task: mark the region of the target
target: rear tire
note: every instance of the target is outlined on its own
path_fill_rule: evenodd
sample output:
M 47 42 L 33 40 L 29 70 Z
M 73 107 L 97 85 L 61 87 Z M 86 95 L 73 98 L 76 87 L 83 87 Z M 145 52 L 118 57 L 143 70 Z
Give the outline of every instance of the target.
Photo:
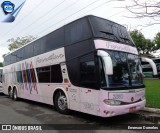
M 59 91 L 55 96 L 54 101 L 54 105 L 56 110 L 60 113 L 65 114 L 69 114 L 69 111 L 67 103 L 67 98 L 65 94 L 63 93 L 65 92 Z
M 17 94 L 17 90 L 15 88 L 13 91 L 13 100 L 17 101 L 18 97 Z
M 9 89 L 8 95 L 9 93 L 9 98 L 13 99 L 12 98 L 13 94 L 12 92 L 12 89 Z

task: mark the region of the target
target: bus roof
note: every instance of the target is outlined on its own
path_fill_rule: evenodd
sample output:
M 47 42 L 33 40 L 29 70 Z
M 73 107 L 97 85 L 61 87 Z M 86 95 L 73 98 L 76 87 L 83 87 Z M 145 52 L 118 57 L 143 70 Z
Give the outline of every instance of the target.
M 112 41 L 121 44 L 129 45 L 135 47 L 134 43 L 128 33 L 127 29 L 123 26 L 114 22 L 108 20 L 103 18 L 98 17 L 91 15 L 89 15 L 69 23 L 53 31 L 48 34 L 29 43 L 19 48 L 4 56 L 4 64 L 5 66 L 26 59 L 54 50 L 59 48 L 66 47 L 66 49 L 65 50 L 69 48 L 71 45 L 70 49 L 74 49 L 73 51 L 78 47 L 80 54 L 72 52 L 76 55 L 73 56 L 79 55 L 85 52 L 89 52 L 93 50 L 95 50 L 95 45 L 93 44 L 93 40 L 98 39 L 100 39 Z M 69 52 L 64 51 L 70 60 L 73 55 Z M 73 45 L 73 44 L 78 45 L 73 47 Z M 81 51 L 80 49 L 81 46 Z

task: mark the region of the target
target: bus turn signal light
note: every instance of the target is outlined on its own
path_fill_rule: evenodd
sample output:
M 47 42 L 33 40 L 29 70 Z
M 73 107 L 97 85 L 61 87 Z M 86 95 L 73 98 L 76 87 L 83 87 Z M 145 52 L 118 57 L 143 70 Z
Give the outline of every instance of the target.
M 64 83 L 69 83 L 68 79 L 64 79 Z

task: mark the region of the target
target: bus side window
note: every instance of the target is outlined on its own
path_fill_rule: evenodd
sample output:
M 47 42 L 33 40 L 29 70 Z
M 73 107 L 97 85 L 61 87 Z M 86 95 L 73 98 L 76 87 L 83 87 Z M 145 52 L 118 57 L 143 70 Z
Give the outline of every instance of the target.
M 92 88 L 97 88 L 97 81 L 96 66 L 94 60 L 87 60 L 87 57 L 85 58 L 86 57 L 80 59 L 80 82 L 81 86 Z
M 39 83 L 50 83 L 51 79 L 50 77 L 52 76 L 50 76 L 51 72 L 50 66 L 48 67 L 49 66 L 45 67 L 37 68 L 37 71 Z
M 63 80 L 62 75 L 61 68 L 59 64 L 57 65 L 55 65 L 51 66 L 51 82 L 54 83 L 62 83 Z

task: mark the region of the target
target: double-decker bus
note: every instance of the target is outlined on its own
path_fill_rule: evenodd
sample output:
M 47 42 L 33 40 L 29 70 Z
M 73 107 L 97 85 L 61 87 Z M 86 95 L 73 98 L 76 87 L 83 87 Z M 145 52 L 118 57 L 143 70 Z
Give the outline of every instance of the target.
M 156 68 L 158 68 L 153 60 L 153 59 L 148 58 L 144 57 L 141 57 L 141 62 L 142 66 L 143 74 L 145 78 L 153 78 L 158 76 L 158 69 Z
M 36 40 L 25 46 L 9 54 L 4 57 L 4 67 L 3 72 L 4 80 L 3 85 L 4 93 L 13 99 L 22 98 L 53 105 L 58 112 L 63 113 L 68 113 L 69 110 L 73 110 L 82 112 L 102 117 L 110 117 L 136 111 L 144 108 L 146 103 L 145 96 L 145 88 L 143 84 L 143 77 L 137 50 L 133 41 L 132 40 L 125 27 L 114 22 L 94 16 L 89 15 L 74 21 L 60 28 L 41 38 Z
M 156 65 L 158 74 L 159 79 L 160 77 L 160 58 L 154 58 L 153 60 Z

